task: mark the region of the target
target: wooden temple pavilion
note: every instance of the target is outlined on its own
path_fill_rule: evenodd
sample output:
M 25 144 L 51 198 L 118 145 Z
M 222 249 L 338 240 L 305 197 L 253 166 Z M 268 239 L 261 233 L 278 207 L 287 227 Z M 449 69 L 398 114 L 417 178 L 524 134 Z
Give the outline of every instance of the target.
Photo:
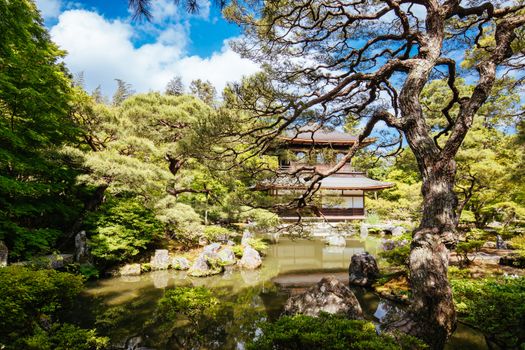
M 280 196 L 292 196 L 305 190 L 309 184 L 308 180 L 308 171 L 301 171 L 300 176 L 286 176 L 295 170 L 306 165 L 314 169 L 323 171 L 333 167 L 357 141 L 357 137 L 349 134 L 337 131 L 320 130 L 302 130 L 292 137 L 283 136 L 277 148 L 271 151 L 279 157 L 279 169 L 278 176 L 274 179 L 259 185 L 259 189 L 266 189 L 271 195 Z M 310 220 L 320 218 L 330 221 L 340 221 L 362 219 L 366 218 L 365 197 L 365 191 L 376 191 L 392 187 L 392 183 L 378 181 L 367 177 L 365 171 L 354 169 L 349 162 L 335 173 L 321 180 L 319 189 L 314 199 L 316 210 L 304 210 L 300 211 L 302 218 Z M 278 213 L 283 220 L 294 220 L 298 218 L 297 210 L 285 210 Z M 362 143 L 364 147 L 373 143 L 375 139 L 366 139 Z

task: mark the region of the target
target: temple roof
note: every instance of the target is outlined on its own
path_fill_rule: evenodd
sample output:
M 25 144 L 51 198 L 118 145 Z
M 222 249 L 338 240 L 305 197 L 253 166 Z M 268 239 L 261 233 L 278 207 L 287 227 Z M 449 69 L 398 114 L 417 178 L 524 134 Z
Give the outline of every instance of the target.
M 393 183 L 383 182 L 368 178 L 363 174 L 358 173 L 350 175 L 334 175 L 324 178 L 320 181 L 321 185 L 320 189 L 343 190 L 379 190 L 389 188 L 395 185 Z M 302 189 L 307 187 L 311 183 L 300 178 L 284 177 L 280 177 L 273 180 L 262 183 L 260 187 L 268 188 L 291 189 Z
M 316 127 L 304 127 L 296 131 L 290 132 L 278 138 L 296 144 L 310 144 L 314 143 L 319 144 L 346 145 L 352 145 L 358 141 L 358 137 L 350 134 L 335 130 L 331 131 L 323 129 L 316 129 Z M 372 138 L 363 140 L 363 144 L 370 144 L 376 140 Z

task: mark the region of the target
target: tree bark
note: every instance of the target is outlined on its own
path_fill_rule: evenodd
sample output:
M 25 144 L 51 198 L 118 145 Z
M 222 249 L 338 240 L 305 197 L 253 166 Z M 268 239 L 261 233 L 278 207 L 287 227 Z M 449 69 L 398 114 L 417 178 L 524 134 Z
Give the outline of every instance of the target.
M 408 332 L 424 340 L 434 349 L 442 349 L 455 328 L 456 324 L 456 315 L 447 274 L 449 261 L 449 247 L 454 245 L 456 241 L 456 219 L 455 210 L 457 203 L 456 195 L 453 190 L 454 184 L 455 162 L 452 160 L 443 165 L 438 165 L 425 173 L 423 177 L 422 193 L 423 197 L 423 213 L 420 225 L 413 233 L 409 263 L 412 294 L 412 302 L 409 312 Z

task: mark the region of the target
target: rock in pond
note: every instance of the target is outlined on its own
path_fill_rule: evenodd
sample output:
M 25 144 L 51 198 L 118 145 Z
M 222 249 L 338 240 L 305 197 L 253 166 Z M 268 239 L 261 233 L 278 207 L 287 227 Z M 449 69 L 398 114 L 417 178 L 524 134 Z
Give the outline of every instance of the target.
M 326 237 L 326 243 L 331 246 L 343 247 L 346 246 L 346 239 L 341 235 L 331 235 Z
M 217 266 L 210 264 L 208 260 L 202 253 L 194 262 L 188 271 L 188 276 L 199 277 L 204 277 L 213 275 L 218 274 L 222 272 L 222 266 Z
M 242 258 L 240 259 L 238 263 L 240 267 L 247 269 L 255 269 L 262 265 L 262 260 L 260 254 L 253 248 L 249 245 L 245 245 L 243 252 Z
M 188 270 L 190 267 L 190 263 L 188 259 L 184 257 L 175 257 L 172 259 L 171 266 L 172 268 L 178 270 Z
M 211 254 L 216 253 L 220 250 L 221 246 L 221 244 L 219 243 L 211 243 L 213 244 L 206 245 L 203 249 L 203 253 L 207 254 Z
M 236 263 L 236 258 L 234 253 L 232 249 L 228 247 L 226 247 L 219 251 L 218 256 L 219 260 L 222 265 L 232 265 Z
M 379 270 L 375 258 L 371 255 L 369 253 L 365 252 L 366 253 L 356 254 L 352 256 L 351 261 L 349 268 L 349 283 L 352 285 L 364 286 L 368 286 L 372 284 L 377 278 L 379 274 Z
M 3 267 L 7 266 L 8 260 L 8 248 L 3 241 L 0 241 L 0 267 Z
M 117 274 L 120 276 L 136 276 L 141 274 L 141 265 L 137 263 L 135 264 L 126 264 L 119 268 Z
M 241 245 L 245 246 L 249 244 L 250 240 L 254 239 L 255 238 L 255 234 L 248 230 L 244 230 L 243 235 L 241 241 Z
M 317 316 L 322 312 L 343 315 L 351 319 L 363 319 L 363 313 L 359 302 L 352 291 L 344 283 L 331 276 L 322 278 L 321 281 L 303 293 L 290 297 L 287 301 L 284 307 L 285 313 L 289 315 L 298 314 L 303 314 L 309 316 Z
M 167 249 L 157 249 L 152 257 L 150 261 L 151 269 L 154 270 L 163 270 L 168 269 L 171 262 L 170 260 L 169 253 Z

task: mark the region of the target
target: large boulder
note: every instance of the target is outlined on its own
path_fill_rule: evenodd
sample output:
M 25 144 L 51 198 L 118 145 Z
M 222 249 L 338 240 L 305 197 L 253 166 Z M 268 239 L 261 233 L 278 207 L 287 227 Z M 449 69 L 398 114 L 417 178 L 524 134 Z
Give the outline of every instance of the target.
M 364 286 L 368 286 L 372 284 L 379 275 L 379 271 L 376 260 L 373 256 L 366 252 L 365 253 L 355 254 L 352 256 L 350 265 L 349 266 L 349 283 L 352 285 Z
M 188 276 L 199 277 L 204 277 L 214 275 L 222 272 L 222 267 L 218 265 L 211 264 L 205 255 L 201 254 L 194 262 L 188 271 Z
M 225 247 L 218 253 L 218 257 L 221 264 L 222 265 L 232 265 L 236 263 L 236 259 L 235 255 L 233 251 L 230 247 Z
M 172 259 L 171 266 L 172 268 L 178 270 L 188 270 L 190 267 L 190 263 L 188 259 L 184 257 L 175 257 Z
M 0 241 L 0 267 L 3 267 L 7 266 L 8 260 L 8 248 L 3 241 Z
M 247 269 L 255 269 L 262 265 L 262 260 L 260 254 L 253 248 L 249 245 L 245 245 L 243 250 L 243 254 L 241 259 L 240 259 L 238 263 L 240 267 Z
M 342 247 L 346 246 L 346 239 L 341 235 L 336 235 L 331 235 L 326 237 L 326 243 L 331 246 Z
M 168 250 L 164 249 L 157 249 L 154 254 L 151 258 L 150 263 L 152 271 L 153 270 L 165 270 L 169 268 L 171 261 Z
M 360 305 L 355 295 L 346 285 L 335 278 L 336 277 L 326 277 L 303 293 L 290 297 L 287 301 L 284 307 L 285 313 L 290 315 L 297 314 L 302 314 L 310 316 L 317 316 L 322 312 L 343 315 L 351 319 L 363 319 L 363 313 Z
M 61 269 L 65 267 L 66 265 L 74 263 L 73 262 L 73 254 L 52 254 L 41 258 L 44 264 L 47 268 L 56 269 Z

